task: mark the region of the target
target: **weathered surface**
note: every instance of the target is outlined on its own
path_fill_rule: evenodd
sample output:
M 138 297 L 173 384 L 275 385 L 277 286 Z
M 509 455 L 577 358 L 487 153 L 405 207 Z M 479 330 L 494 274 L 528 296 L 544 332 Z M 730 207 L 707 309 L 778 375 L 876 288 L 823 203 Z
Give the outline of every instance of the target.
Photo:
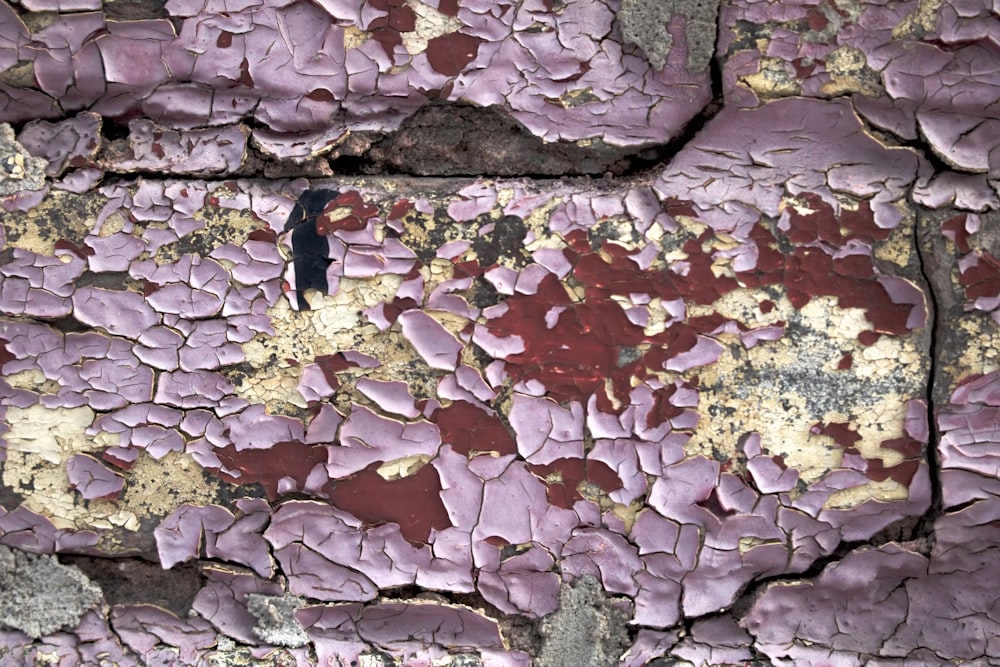
M 39 583 L 41 570 L 58 574 L 31 604 L 65 603 L 42 612 L 8 595 L 0 623 L 0 662 L 86 664 L 514 665 L 803 664 L 988 664 L 1000 659 L 997 622 L 1000 362 L 1000 259 L 997 11 L 986 4 L 524 1 L 427 0 L 137 3 L 37 0 L 0 7 L 0 120 L 16 124 L 0 149 L 5 165 L 0 263 L 0 416 L 3 434 L 0 539 L 12 591 Z M 547 180 L 538 176 L 607 173 L 606 179 Z

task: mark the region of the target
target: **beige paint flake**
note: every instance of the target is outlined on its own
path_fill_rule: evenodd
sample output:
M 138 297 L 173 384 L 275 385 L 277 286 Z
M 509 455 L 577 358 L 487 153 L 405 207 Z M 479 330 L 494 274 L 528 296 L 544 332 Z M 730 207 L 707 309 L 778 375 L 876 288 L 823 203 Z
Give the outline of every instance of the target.
M 728 317 L 740 320 L 754 327 L 784 321 L 797 330 L 776 341 L 763 341 L 746 351 L 734 336 L 719 336 L 727 348 L 716 363 L 698 370 L 701 397 L 699 403 L 700 423 L 686 448 L 689 454 L 736 456 L 736 445 L 745 433 L 759 432 L 765 453 L 781 455 L 787 465 L 797 470 L 804 482 L 813 483 L 841 464 L 843 450 L 828 436 L 811 432 L 816 423 L 851 423 L 862 439 L 855 445 L 864 458 L 881 458 L 890 466 L 902 460 L 898 453 L 880 448 L 880 442 L 901 436 L 908 398 L 918 392 L 918 378 L 899 374 L 900 364 L 913 369 L 922 363 L 912 338 L 883 337 L 869 348 L 858 343 L 857 334 L 872 328 L 861 309 L 838 308 L 835 297 L 816 297 L 797 312 L 786 297 L 762 290 L 737 290 L 723 296 L 710 307 Z M 836 503 L 859 502 L 872 498 L 883 500 L 906 498 L 906 488 L 893 481 L 864 485 L 867 490 L 838 494 Z M 838 362 L 846 352 L 853 355 L 852 369 L 837 370 Z M 763 315 L 756 305 L 766 298 L 776 304 L 772 311 Z
M 797 95 L 801 93 L 801 85 L 799 80 L 795 78 L 783 59 L 771 57 L 760 57 L 759 62 L 759 72 L 741 77 L 741 82 L 750 87 L 754 92 L 763 97 L 780 97 Z
M 304 365 L 311 363 L 317 356 L 328 355 L 345 350 L 356 350 L 368 354 L 374 353 L 384 336 L 363 314 L 364 309 L 392 300 L 402 280 L 398 275 L 383 275 L 370 279 L 360 280 L 341 278 L 336 295 L 325 295 L 310 290 L 306 296 L 312 310 L 300 312 L 293 310 L 286 299 L 279 299 L 267 312 L 277 335 L 258 334 L 243 346 L 246 360 L 254 372 L 234 380 L 237 394 L 251 402 L 277 407 L 282 403 L 304 409 L 308 405 L 297 389 Z
M 458 18 L 448 16 L 418 0 L 406 0 L 406 4 L 416 13 L 415 31 L 401 33 L 402 42 L 404 46 L 412 56 L 426 51 L 428 40 L 455 32 L 464 25 Z
M 391 481 L 411 476 L 417 472 L 425 465 L 430 462 L 432 457 L 424 454 L 417 454 L 383 463 L 376 471 L 378 475 L 387 481 Z
M 64 238 L 73 242 L 79 242 L 88 234 L 105 200 L 95 197 L 89 197 L 60 190 L 52 190 L 39 204 L 25 213 L 5 213 L 3 226 L 8 246 L 50 256 L 54 254 L 56 241 Z
M 35 392 L 41 394 L 54 394 L 58 393 L 60 386 L 58 382 L 54 380 L 47 379 L 41 370 L 37 369 L 29 369 L 5 376 L 4 380 L 14 388 Z
M 135 547 L 120 545 L 114 529 L 138 531 L 144 518 L 157 519 L 167 515 L 181 503 L 210 504 L 216 500 L 219 482 L 206 477 L 200 466 L 186 454 L 172 451 L 158 461 L 142 452 L 126 476 L 126 482 L 120 499 L 85 500 L 70 486 L 65 467 L 72 455 L 89 453 L 99 458 L 104 447 L 121 444 L 119 436 L 102 432 L 91 438 L 85 431 L 94 422 L 95 414 L 89 407 L 51 408 L 36 405 L 24 409 L 13 407 L 7 408 L 7 458 L 3 466 L 3 483 L 22 496 L 25 507 L 49 518 L 58 529 L 95 529 L 112 531 L 102 536 L 102 547 L 114 552 Z
M 829 96 L 847 95 L 857 93 L 868 96 L 876 96 L 884 93 L 879 74 L 869 67 L 864 52 L 859 49 L 845 45 L 836 49 L 826 56 L 825 67 L 832 79 L 822 85 L 821 92 Z
M 11 429 L 5 436 L 7 443 L 7 458 L 3 466 L 3 483 L 24 498 L 22 505 L 49 518 L 57 528 L 78 529 L 122 527 L 128 530 L 138 530 L 139 523 L 134 513 L 111 500 L 86 501 L 71 488 L 65 468 L 66 462 L 74 455 L 80 453 L 94 453 L 99 456 L 103 446 L 87 435 L 86 430 L 94 421 L 94 413 L 89 407 L 65 408 L 46 408 L 40 404 L 23 409 L 9 406 L 6 420 Z

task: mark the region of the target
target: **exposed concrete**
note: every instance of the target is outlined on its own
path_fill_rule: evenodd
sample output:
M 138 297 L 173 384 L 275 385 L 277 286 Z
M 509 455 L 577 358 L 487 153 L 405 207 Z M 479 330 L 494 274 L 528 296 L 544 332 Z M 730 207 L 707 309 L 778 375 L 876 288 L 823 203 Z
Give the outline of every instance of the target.
M 65 627 L 70 628 L 77 624 L 86 611 L 100 604 L 103 596 L 100 588 L 94 584 L 77 568 L 60 564 L 55 557 L 46 555 L 38 556 L 0 546 L 0 624 L 19 629 L 35 639 Z
M 560 608 L 542 621 L 539 632 L 543 639 L 542 647 L 536 662 L 536 667 L 578 667 L 582 665 L 593 667 L 610 667 L 618 664 L 619 658 L 629 645 L 627 626 L 628 615 L 611 604 L 602 591 L 600 583 L 594 577 L 586 576 L 571 584 L 563 584 L 560 593 Z

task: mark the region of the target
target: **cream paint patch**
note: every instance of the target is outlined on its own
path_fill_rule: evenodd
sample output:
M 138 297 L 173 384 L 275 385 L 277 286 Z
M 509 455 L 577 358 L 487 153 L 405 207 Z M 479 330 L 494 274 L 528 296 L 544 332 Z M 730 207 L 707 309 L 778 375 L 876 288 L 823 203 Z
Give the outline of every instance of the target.
M 751 88 L 756 93 L 764 97 L 789 96 L 801 94 L 801 82 L 794 77 L 789 67 L 782 58 L 762 57 L 759 61 L 759 72 L 741 77 L 740 81 Z
M 238 395 L 254 403 L 286 403 L 303 409 L 307 404 L 297 389 L 301 377 L 303 365 L 311 363 L 316 357 L 346 350 L 357 350 L 364 353 L 378 348 L 383 334 L 364 317 L 363 310 L 392 300 L 402 280 L 399 275 L 383 275 L 370 279 L 360 280 L 341 278 L 335 295 L 323 295 L 313 291 L 306 293 L 312 310 L 299 312 L 292 309 L 286 299 L 279 299 L 267 312 L 277 335 L 258 334 L 243 346 L 246 362 L 254 368 L 254 373 L 234 382 Z
M 873 250 L 874 257 L 879 260 L 892 263 L 901 268 L 909 265 L 916 260 L 916 251 L 913 244 L 915 217 L 911 209 L 901 205 L 895 207 L 903 217 L 901 221 L 886 240 L 876 245 Z
M 926 33 L 933 32 L 941 17 L 940 12 L 944 0 L 918 0 L 911 14 L 905 17 L 893 30 L 892 35 L 893 39 L 920 38 Z
M 94 420 L 94 412 L 88 407 L 50 409 L 37 405 L 24 409 L 11 407 L 7 409 L 7 458 L 3 466 L 3 483 L 24 497 L 23 506 L 49 518 L 58 529 L 112 529 L 117 527 L 132 531 L 139 530 L 142 518 L 162 518 L 182 503 L 207 504 L 216 499 L 218 482 L 206 477 L 201 468 L 187 454 L 171 452 L 158 461 L 142 453 L 128 472 L 121 499 L 85 501 L 70 485 L 64 466 L 74 454 L 90 453 L 99 458 L 104 447 L 119 444 L 119 437 L 103 433 L 93 438 L 85 433 Z M 114 538 L 105 535 L 103 547 L 115 552 Z
M 379 476 L 388 481 L 408 477 L 414 474 L 430 461 L 432 457 L 422 454 L 418 454 L 390 461 L 385 463 L 378 467 L 376 471 Z
M 41 394 L 56 394 L 59 390 L 60 386 L 58 382 L 54 380 L 47 379 L 41 370 L 35 369 L 29 369 L 5 376 L 4 379 L 8 384 L 17 389 L 21 389 L 35 392 Z
M 826 56 L 825 65 L 831 79 L 821 87 L 821 91 L 825 94 L 833 96 L 857 93 L 869 96 L 875 96 L 884 92 L 879 79 L 879 74 L 869 67 L 864 52 L 860 49 L 848 46 L 841 46 L 830 53 Z
M 969 375 L 978 374 L 984 375 L 1000 370 L 1000 328 L 990 321 L 987 315 L 977 313 L 978 317 L 969 317 L 957 323 L 957 327 L 964 335 L 965 344 L 958 360 L 949 370 L 954 376 L 956 382 Z
M 90 230 L 103 202 L 97 198 L 82 196 L 59 190 L 52 190 L 39 205 L 22 214 L 6 214 L 4 221 L 4 231 L 7 246 L 27 250 L 44 255 L 53 255 L 56 241 L 62 238 L 80 239 L 84 237 Z
M 7 443 L 7 458 L 3 466 L 3 483 L 24 497 L 23 506 L 49 517 L 57 528 L 80 529 L 120 526 L 130 530 L 138 530 L 139 523 L 134 513 L 115 502 L 106 500 L 85 501 L 71 488 L 65 468 L 66 463 L 74 454 L 90 452 L 100 454 L 103 446 L 86 435 L 86 429 L 94 422 L 94 413 L 89 407 L 67 408 L 45 408 L 39 404 L 24 409 L 8 407 L 6 420 L 11 429 L 5 436 Z
M 417 0 L 406 0 L 406 4 L 416 13 L 415 27 L 414 31 L 401 33 L 402 42 L 409 54 L 414 55 L 426 51 L 428 40 L 458 31 L 464 24 L 458 18 L 449 16 Z
M 865 458 L 881 458 L 890 466 L 902 460 L 898 453 L 880 448 L 880 442 L 901 436 L 908 397 L 918 390 L 919 377 L 900 374 L 899 367 L 916 368 L 922 362 L 913 340 L 883 336 L 874 346 L 863 346 L 856 340 L 859 333 L 872 328 L 861 309 L 838 308 L 835 297 L 816 297 L 797 312 L 788 300 L 763 290 L 738 290 L 725 295 L 711 306 L 721 314 L 757 327 L 784 321 L 795 331 L 775 341 L 762 341 L 748 351 L 732 336 L 718 336 L 728 347 L 716 363 L 699 370 L 699 425 L 686 447 L 689 453 L 735 458 L 738 440 L 747 433 L 759 432 L 765 453 L 781 455 L 788 466 L 797 470 L 806 483 L 814 482 L 841 464 L 842 448 L 829 436 L 811 432 L 815 424 L 851 423 L 862 438 L 855 446 Z M 908 489 L 890 480 L 863 486 L 867 491 L 838 494 L 837 503 L 905 498 Z M 852 368 L 840 370 L 836 367 L 846 353 L 853 356 Z M 761 313 L 757 304 L 766 299 L 776 304 L 769 313 Z
M 159 460 L 145 454 L 140 455 L 131 469 L 123 493 L 121 504 L 139 517 L 164 517 L 183 503 L 208 504 L 217 499 L 220 482 L 204 473 L 203 469 L 188 454 L 180 452 L 169 452 Z
M 344 26 L 343 30 L 344 40 L 344 45 L 346 50 L 350 50 L 358 48 L 364 44 L 370 37 L 370 33 L 355 26 Z

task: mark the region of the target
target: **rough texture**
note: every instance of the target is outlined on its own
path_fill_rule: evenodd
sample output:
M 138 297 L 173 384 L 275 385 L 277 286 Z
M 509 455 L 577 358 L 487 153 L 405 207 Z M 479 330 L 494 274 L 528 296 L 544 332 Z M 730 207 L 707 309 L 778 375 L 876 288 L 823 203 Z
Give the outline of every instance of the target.
M 45 176 L 44 171 L 48 163 L 43 158 L 33 156 L 19 143 L 15 139 L 15 134 L 9 123 L 1 123 L 0 128 L 0 197 L 23 191 L 42 190 L 45 186 Z
M 11 628 L 15 628 L 36 639 L 64 628 L 69 629 L 74 628 L 89 609 L 99 606 L 102 600 L 102 591 L 75 567 L 62 565 L 51 555 L 34 555 L 0 546 L 0 623 Z
M 259 620 L 253 630 L 257 638 L 269 644 L 294 648 L 307 644 L 309 640 L 300 624 L 294 617 L 295 612 L 302 607 L 302 600 L 288 595 L 278 597 L 258 594 L 248 594 L 247 599 L 247 610 Z
M 656 69 L 663 69 L 673 46 L 673 38 L 667 26 L 675 16 L 684 22 L 685 47 L 687 54 L 687 67 L 693 71 L 706 71 L 715 53 L 719 0 L 622 0 L 617 17 L 621 24 L 622 34 L 626 42 L 639 46 Z
M 597 578 L 586 576 L 579 579 L 572 585 L 562 585 L 559 598 L 559 609 L 544 620 L 540 627 L 542 647 L 535 663 L 539 667 L 568 667 L 576 665 L 613 665 L 629 644 L 626 623 L 626 614 L 606 599 Z
M 998 12 L 989 2 L 671 2 L 575 0 L 332 0 L 113 2 L 35 0 L 0 4 L 0 122 L 12 123 L 8 155 L 22 158 L 25 176 L 0 197 L 0 541 L 13 564 L 76 562 L 105 592 L 57 627 L 0 631 L 0 661 L 11 664 L 479 666 L 724 664 L 823 665 L 991 664 L 1000 659 L 996 613 L 1000 356 L 1000 229 L 997 164 Z

